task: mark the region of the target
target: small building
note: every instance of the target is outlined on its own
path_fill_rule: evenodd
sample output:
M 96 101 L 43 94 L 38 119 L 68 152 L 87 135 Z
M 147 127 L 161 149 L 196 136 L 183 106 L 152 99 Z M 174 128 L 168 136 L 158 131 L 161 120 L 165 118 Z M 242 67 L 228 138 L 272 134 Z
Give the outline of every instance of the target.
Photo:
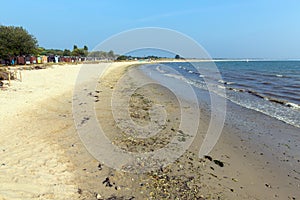
M 46 56 L 42 56 L 42 62 L 43 64 L 48 63 L 48 57 Z
M 26 56 L 25 59 L 25 63 L 26 65 L 30 65 L 31 64 L 30 60 L 30 56 Z
M 41 64 L 42 62 L 42 57 L 40 56 L 38 56 L 37 59 L 36 59 L 38 64 Z
M 20 65 L 25 65 L 25 57 L 23 56 L 17 56 L 17 64 Z
M 31 56 L 30 59 L 30 63 L 32 64 L 36 64 L 37 62 L 37 58 L 35 56 Z
M 0 59 L 0 63 L 1 65 L 5 65 L 6 64 L 4 59 Z

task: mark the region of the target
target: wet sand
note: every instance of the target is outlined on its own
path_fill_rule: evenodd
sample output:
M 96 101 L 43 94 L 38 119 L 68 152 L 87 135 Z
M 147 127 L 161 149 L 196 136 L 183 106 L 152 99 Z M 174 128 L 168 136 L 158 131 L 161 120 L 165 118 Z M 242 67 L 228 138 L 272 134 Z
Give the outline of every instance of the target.
M 80 140 L 74 124 L 72 113 L 72 93 L 76 77 L 79 71 L 79 66 L 61 66 L 48 69 L 24 72 L 23 83 L 14 82 L 8 91 L 0 91 L 1 110 L 0 171 L 0 199 L 177 199 L 296 199 L 300 196 L 299 189 L 300 180 L 299 143 L 298 129 L 279 121 L 274 120 L 262 114 L 229 103 L 228 112 L 225 126 L 221 137 L 212 152 L 205 158 L 198 158 L 199 146 L 202 140 L 201 133 L 205 133 L 210 118 L 208 104 L 204 99 L 200 101 L 201 115 L 197 138 L 189 149 L 175 162 L 166 167 L 142 174 L 134 174 L 115 170 L 98 161 L 89 154 Z M 159 135 L 151 140 L 139 140 L 127 137 L 116 125 L 111 112 L 111 95 L 116 82 L 132 63 L 115 63 L 93 91 L 86 91 L 87 95 L 91 94 L 94 101 L 96 114 L 108 137 L 117 145 L 127 151 L 138 152 L 163 147 L 178 129 L 179 103 L 166 88 L 153 85 L 137 90 L 130 100 L 129 109 L 133 121 L 142 125 L 149 123 L 149 115 L 148 110 L 157 102 L 163 104 L 168 112 L 168 120 L 166 126 Z M 135 71 L 128 78 L 128 82 L 133 83 L 138 80 L 147 79 L 142 73 Z M 101 68 L 108 64 L 99 64 Z

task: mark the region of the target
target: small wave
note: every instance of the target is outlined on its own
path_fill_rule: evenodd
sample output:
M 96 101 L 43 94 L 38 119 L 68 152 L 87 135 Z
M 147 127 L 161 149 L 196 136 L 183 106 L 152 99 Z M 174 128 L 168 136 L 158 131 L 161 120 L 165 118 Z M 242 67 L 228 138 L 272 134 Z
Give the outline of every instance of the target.
M 160 66 L 158 66 L 157 65 L 156 70 L 161 73 L 166 73 L 166 71 L 162 70 Z
M 234 82 L 229 82 L 222 80 L 218 80 L 218 82 L 226 85 L 230 85 L 236 83 Z
M 204 78 L 205 76 L 200 74 L 199 76 L 200 78 Z
M 227 85 L 230 85 L 236 83 L 234 82 L 226 82 Z
M 286 105 L 287 101 L 282 100 L 274 98 L 269 97 L 265 97 L 265 99 L 271 102 L 276 103 L 283 105 Z
M 268 77 L 275 77 L 286 78 L 290 78 L 290 77 L 285 75 L 279 74 L 269 74 L 265 73 L 253 72 L 248 73 L 255 76 L 259 76 L 257 77 L 261 76 Z
M 235 92 L 246 92 L 250 94 L 265 100 L 271 102 L 286 106 L 294 109 L 300 109 L 300 105 L 299 105 L 295 103 L 289 102 L 285 100 L 283 100 L 268 96 L 261 94 L 255 91 L 244 89 L 240 89 L 229 87 L 225 88 L 227 89 Z
M 247 90 L 248 93 L 258 97 L 261 98 L 265 99 L 267 97 L 255 91 L 249 90 Z
M 274 103 L 289 107 L 295 109 L 300 109 L 300 105 L 299 105 L 295 103 L 289 102 L 286 100 L 279 99 L 272 97 L 264 95 L 254 91 L 248 90 L 247 92 L 253 95 L 268 101 Z
M 262 82 L 263 85 L 271 85 L 273 83 L 267 82 Z
M 287 106 L 295 109 L 300 109 L 300 105 L 299 105 L 295 103 L 288 102 L 284 104 Z
M 164 76 L 165 76 L 178 79 L 181 80 L 186 80 L 182 75 L 170 74 L 164 74 Z
M 268 96 L 261 94 L 255 91 L 250 90 L 246 91 L 251 94 L 260 98 L 262 98 L 266 100 L 271 102 L 276 103 L 283 105 L 286 105 L 284 104 L 288 101 L 278 99 Z
M 227 89 L 230 90 L 237 92 L 245 92 L 247 90 L 243 89 L 240 89 L 228 87 Z
M 247 77 L 247 76 L 243 78 L 244 80 L 255 81 L 258 79 L 251 77 Z
M 193 74 L 194 72 L 190 70 L 189 69 L 188 73 Z
M 292 84 L 290 85 L 289 85 L 284 86 L 290 88 L 295 89 L 300 89 L 300 85 Z

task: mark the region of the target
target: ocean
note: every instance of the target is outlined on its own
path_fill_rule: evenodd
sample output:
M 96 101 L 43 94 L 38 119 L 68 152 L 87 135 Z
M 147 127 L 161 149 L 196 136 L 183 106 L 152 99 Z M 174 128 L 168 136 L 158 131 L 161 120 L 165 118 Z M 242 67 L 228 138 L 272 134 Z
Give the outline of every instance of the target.
M 228 100 L 243 107 L 260 112 L 294 126 L 300 128 L 300 61 L 218 61 L 214 62 L 175 62 L 156 64 L 151 64 L 143 65 L 141 68 L 145 73 L 158 81 L 162 79 L 171 79 L 183 81 L 191 85 L 193 88 L 201 90 L 208 90 L 222 96 Z M 221 88 L 227 93 L 219 93 L 217 88 Z M 214 85 L 214 87 L 208 87 L 207 83 Z

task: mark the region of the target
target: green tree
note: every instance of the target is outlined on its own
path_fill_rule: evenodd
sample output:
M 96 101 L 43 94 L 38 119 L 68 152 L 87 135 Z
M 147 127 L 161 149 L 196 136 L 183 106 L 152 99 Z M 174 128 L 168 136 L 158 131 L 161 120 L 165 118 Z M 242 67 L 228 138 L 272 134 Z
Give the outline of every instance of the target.
M 79 56 L 84 57 L 86 56 L 86 51 L 82 48 L 80 48 L 78 52 L 79 52 Z
M 55 55 L 62 56 L 63 55 L 63 51 L 59 49 L 49 49 L 39 48 L 39 53 L 40 55 L 44 55 L 48 56 L 51 55 Z
M 85 57 L 88 56 L 88 47 L 85 45 L 83 49 L 84 51 L 84 55 Z
M 180 59 L 181 58 L 178 54 L 177 56 L 176 54 L 175 59 Z
M 86 53 L 84 49 L 82 48 L 76 48 L 78 49 L 74 49 L 71 54 L 72 56 L 76 56 L 85 57 L 86 55 Z
M 107 54 L 107 57 L 113 59 L 114 59 L 115 55 L 114 57 L 114 53 L 111 49 Z
M 38 43 L 36 39 L 33 35 L 29 34 L 27 30 L 26 31 L 23 27 L 5 26 L 0 26 L 0 57 L 5 59 L 11 56 L 28 55 L 37 54 L 38 52 Z
M 78 47 L 77 45 L 73 45 L 73 51 L 79 48 Z
M 45 48 L 41 47 L 38 47 L 36 51 L 36 55 L 45 55 L 43 53 L 45 52 Z
M 71 51 L 68 49 L 64 49 L 63 54 L 63 56 L 71 56 Z
M 119 56 L 118 56 L 117 60 L 119 61 L 128 60 L 130 57 L 123 55 Z
M 72 52 L 71 53 L 72 56 L 79 56 L 80 54 L 80 53 L 78 48 L 74 48 Z

